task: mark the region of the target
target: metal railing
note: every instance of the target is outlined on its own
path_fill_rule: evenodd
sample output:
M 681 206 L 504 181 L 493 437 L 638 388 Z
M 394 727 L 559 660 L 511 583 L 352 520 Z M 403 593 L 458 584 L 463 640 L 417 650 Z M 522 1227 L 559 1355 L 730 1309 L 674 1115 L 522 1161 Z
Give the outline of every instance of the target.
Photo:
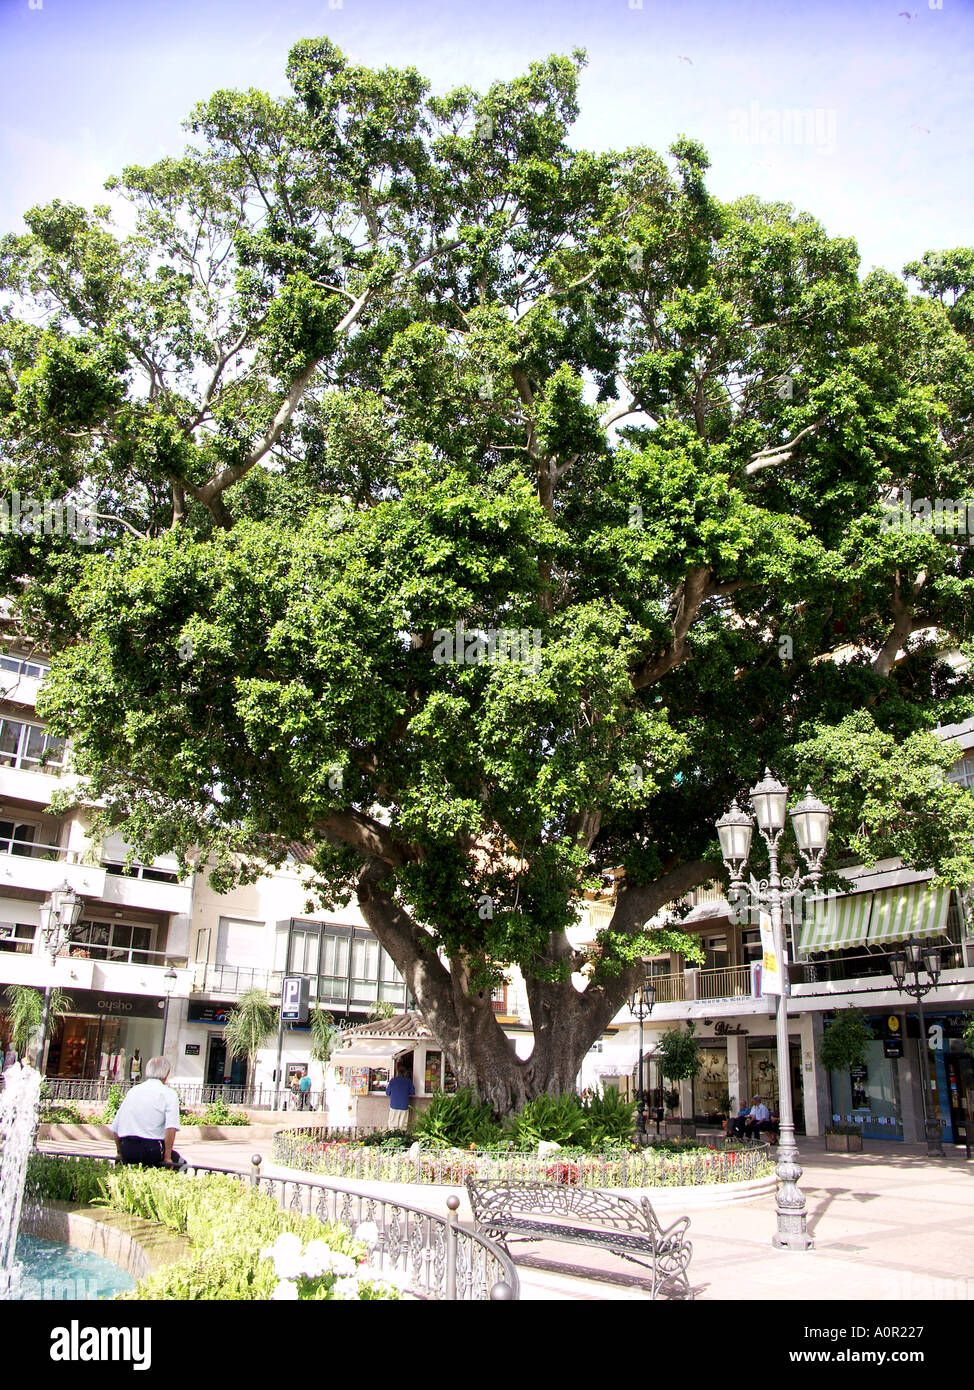
M 659 1003 L 683 1002 L 686 998 L 686 986 L 685 977 L 681 972 L 667 975 L 655 975 L 651 978 L 656 991 L 656 998 Z
M 58 953 L 59 957 L 69 957 L 77 959 L 88 959 L 161 968 L 168 963 L 169 958 L 167 953 L 134 946 L 126 947 L 80 940 L 68 942 Z
M 13 837 L 0 837 L 0 853 L 18 857 L 58 861 L 75 864 L 79 862 L 79 853 L 75 850 L 32 840 L 24 840 Z
M 823 960 L 793 962 L 788 966 L 789 980 L 792 985 L 809 985 L 885 977 L 889 980 L 889 988 L 894 988 L 890 967 L 890 953 L 883 951 L 877 953 L 843 957 L 828 958 Z M 963 950 L 959 943 L 950 942 L 940 945 L 942 969 L 959 969 L 964 967 Z
M 207 992 L 225 995 L 235 995 L 242 994 L 251 989 L 263 989 L 272 997 L 280 994 L 283 972 L 260 968 L 210 964 L 197 962 L 194 966 L 193 990 L 197 992 Z
M 749 996 L 752 994 L 750 965 L 700 970 L 697 975 L 697 998 L 711 1000 Z
M 458 1224 L 459 1199 L 448 1197 L 446 1217 L 398 1202 L 351 1191 L 336 1184 L 308 1178 L 276 1177 L 261 1174 L 261 1155 L 253 1155 L 250 1174 L 211 1165 L 188 1165 L 187 1176 L 205 1173 L 227 1174 L 272 1197 L 284 1211 L 344 1225 L 353 1233 L 363 1222 L 375 1225 L 378 1235 L 367 1262 L 377 1278 L 391 1278 L 406 1285 L 413 1297 L 435 1301 L 509 1301 L 519 1299 L 519 1277 L 513 1260 L 491 1240 Z M 79 1155 L 44 1149 L 42 1153 L 71 1161 L 103 1156 Z M 106 1163 L 115 1164 L 114 1156 L 104 1156 Z
M 288 1086 L 236 1087 L 222 1084 L 185 1083 L 169 1081 L 169 1085 L 177 1092 L 184 1108 L 193 1109 L 220 1101 L 228 1105 L 244 1107 L 249 1110 L 261 1110 L 270 1111 L 276 1108 L 302 1113 L 302 1107 L 297 1104 Z M 45 1096 L 52 1101 L 104 1104 L 112 1087 L 119 1087 L 124 1094 L 135 1083 L 124 1080 L 106 1078 L 86 1079 L 45 1077 Z M 325 1094 L 320 1091 L 311 1091 L 305 1113 L 320 1110 Z

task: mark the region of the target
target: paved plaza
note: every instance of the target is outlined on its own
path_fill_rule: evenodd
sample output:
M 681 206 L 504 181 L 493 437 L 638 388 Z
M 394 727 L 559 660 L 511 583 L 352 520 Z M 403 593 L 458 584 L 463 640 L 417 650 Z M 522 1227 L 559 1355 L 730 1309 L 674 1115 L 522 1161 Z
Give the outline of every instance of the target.
M 876 1145 L 859 1155 L 826 1154 L 821 1138 L 802 1141 L 803 1187 L 815 1249 L 803 1254 L 774 1251 L 770 1241 L 776 1225 L 773 1195 L 727 1206 L 691 1209 L 690 1237 L 695 1248 L 689 1274 L 697 1300 L 956 1300 L 969 1298 L 974 1290 L 974 1160 L 966 1162 L 963 1149 L 949 1148 L 945 1159 L 930 1159 L 920 1145 Z M 602 1251 L 549 1243 L 514 1247 L 522 1280 L 522 1298 L 532 1300 L 646 1300 L 649 1286 L 633 1266 Z M 250 1171 L 252 1153 L 263 1154 L 262 1173 L 308 1177 L 270 1162 L 270 1141 L 198 1141 L 178 1145 L 189 1162 Z M 461 1197 L 460 1220 L 471 1221 L 464 1190 L 335 1180 L 334 1184 L 441 1213 L 452 1190 Z M 90 1153 L 112 1153 L 111 1144 L 89 1141 L 72 1145 L 43 1141 L 39 1147 Z M 668 1206 L 661 1216 L 667 1224 L 680 1213 Z

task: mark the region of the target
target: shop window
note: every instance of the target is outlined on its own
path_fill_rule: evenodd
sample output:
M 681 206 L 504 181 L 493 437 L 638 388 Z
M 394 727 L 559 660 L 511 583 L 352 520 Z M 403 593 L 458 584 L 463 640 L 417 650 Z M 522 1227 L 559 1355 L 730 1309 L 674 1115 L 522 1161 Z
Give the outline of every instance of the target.
M 443 1055 L 441 1051 L 428 1049 L 426 1053 L 424 1081 L 424 1090 L 426 1094 L 432 1094 L 442 1089 L 442 1071 Z

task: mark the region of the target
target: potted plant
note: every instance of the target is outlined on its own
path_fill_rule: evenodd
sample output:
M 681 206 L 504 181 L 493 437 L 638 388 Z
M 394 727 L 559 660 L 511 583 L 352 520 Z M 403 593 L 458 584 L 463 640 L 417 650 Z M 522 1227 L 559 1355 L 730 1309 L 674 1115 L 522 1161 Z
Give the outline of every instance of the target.
M 863 1141 L 861 1129 L 855 1125 L 834 1124 L 824 1131 L 827 1152 L 861 1152 L 863 1148 Z
M 665 1032 L 657 1043 L 656 1056 L 662 1077 L 671 1081 L 693 1080 L 701 1070 L 703 1064 L 698 1041 L 695 1035 L 695 1024 L 688 1022 L 686 1031 L 676 1028 Z M 667 1126 L 667 1133 L 675 1128 L 679 1134 L 696 1132 L 692 1116 L 689 1120 L 671 1121 Z M 676 1095 L 676 1103 L 671 1107 L 667 1096 L 663 1097 L 668 1108 L 675 1109 L 679 1104 L 679 1091 L 669 1091 L 668 1096 Z

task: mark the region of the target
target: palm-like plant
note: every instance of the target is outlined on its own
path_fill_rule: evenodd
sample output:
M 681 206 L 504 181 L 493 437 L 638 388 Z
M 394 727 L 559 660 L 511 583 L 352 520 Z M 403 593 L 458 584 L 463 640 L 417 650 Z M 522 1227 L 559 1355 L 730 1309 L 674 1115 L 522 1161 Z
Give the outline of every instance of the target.
M 6 1012 L 11 1033 L 11 1040 L 16 1051 L 21 1055 L 26 1052 L 34 1035 L 41 1027 L 43 1011 L 43 992 L 30 986 L 11 985 L 6 989 L 5 994 L 9 1006 Z M 48 1026 L 49 1032 L 58 1019 L 66 1015 L 71 1010 L 66 995 L 62 989 L 54 986 L 50 992 Z
M 342 1032 L 336 1025 L 332 1015 L 315 1006 L 310 1012 L 309 1021 L 311 1036 L 311 1045 L 310 1054 L 312 1059 L 327 1064 Z
M 244 993 L 237 1004 L 231 1009 L 225 1031 L 226 1054 L 228 1058 L 245 1058 L 252 1063 L 275 1028 L 277 1020 L 276 1011 L 271 1004 L 265 991 L 252 988 Z

